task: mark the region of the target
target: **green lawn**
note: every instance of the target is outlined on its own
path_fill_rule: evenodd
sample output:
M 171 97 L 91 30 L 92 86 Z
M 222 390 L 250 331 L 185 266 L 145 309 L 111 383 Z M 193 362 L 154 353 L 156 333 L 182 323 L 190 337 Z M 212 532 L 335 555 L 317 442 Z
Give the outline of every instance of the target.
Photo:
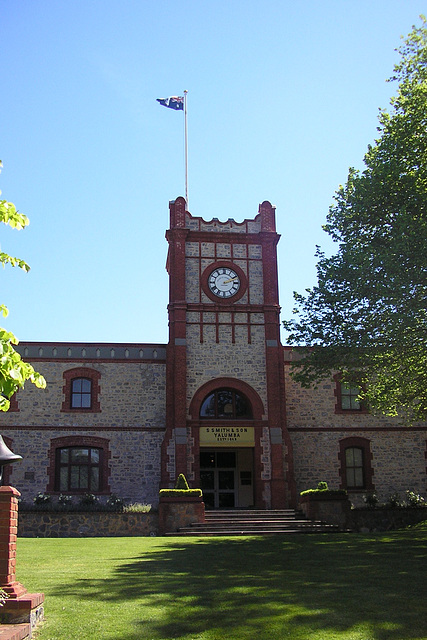
M 342 534 L 231 538 L 100 538 L 74 539 L 22 539 L 18 541 L 17 578 L 30 591 L 44 591 L 46 620 L 37 636 L 37 640 L 223 640 L 410 640 L 427 640 L 427 527 L 385 534 Z

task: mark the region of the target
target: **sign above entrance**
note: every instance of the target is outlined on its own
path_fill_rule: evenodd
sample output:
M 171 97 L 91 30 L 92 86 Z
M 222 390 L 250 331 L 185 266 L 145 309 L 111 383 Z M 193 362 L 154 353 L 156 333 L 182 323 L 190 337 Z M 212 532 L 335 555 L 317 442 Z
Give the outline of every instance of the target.
M 222 426 L 218 427 L 200 427 L 200 446 L 214 446 L 251 447 L 255 445 L 254 432 L 254 427 L 231 427 Z

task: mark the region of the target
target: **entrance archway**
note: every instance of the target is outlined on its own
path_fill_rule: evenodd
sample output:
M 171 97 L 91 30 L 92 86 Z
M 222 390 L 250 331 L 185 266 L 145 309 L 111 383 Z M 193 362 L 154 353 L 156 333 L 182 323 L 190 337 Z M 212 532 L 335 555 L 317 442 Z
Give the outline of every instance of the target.
M 263 415 L 263 405 L 257 393 L 247 384 L 239 380 L 228 378 L 223 378 L 209 381 L 199 389 L 190 405 L 193 427 L 197 434 L 195 441 L 199 446 L 195 446 L 194 454 L 198 457 L 199 477 L 206 507 L 214 509 L 239 508 L 253 508 L 255 503 L 255 488 L 257 480 L 255 476 L 255 468 L 260 468 L 255 463 L 256 454 L 259 458 L 259 446 L 255 437 L 255 425 L 259 426 Z

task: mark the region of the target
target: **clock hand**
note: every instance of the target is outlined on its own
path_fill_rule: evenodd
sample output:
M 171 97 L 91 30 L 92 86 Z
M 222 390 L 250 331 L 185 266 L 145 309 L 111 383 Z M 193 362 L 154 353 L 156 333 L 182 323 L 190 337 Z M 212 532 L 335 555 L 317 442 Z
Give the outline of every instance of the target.
M 237 279 L 239 277 L 237 276 L 234 277 L 229 279 L 223 282 L 223 284 L 226 284 L 231 282 Z

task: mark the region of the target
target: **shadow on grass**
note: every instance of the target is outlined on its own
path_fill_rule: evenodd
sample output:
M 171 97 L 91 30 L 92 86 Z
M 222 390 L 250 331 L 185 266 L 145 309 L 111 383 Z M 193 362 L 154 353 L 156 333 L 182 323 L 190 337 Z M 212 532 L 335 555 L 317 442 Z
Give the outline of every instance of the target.
M 69 595 L 115 603 L 135 601 L 134 627 L 123 631 L 122 640 L 197 638 L 255 640 L 291 638 L 295 640 L 338 638 L 372 640 L 418 640 L 427 637 L 425 566 L 427 555 L 426 532 L 409 531 L 377 536 L 349 535 L 312 535 L 242 538 L 172 539 L 167 546 L 154 544 L 150 551 L 117 566 L 114 576 L 104 580 L 85 579 L 69 585 Z M 67 588 L 62 587 L 62 594 L 67 596 Z

